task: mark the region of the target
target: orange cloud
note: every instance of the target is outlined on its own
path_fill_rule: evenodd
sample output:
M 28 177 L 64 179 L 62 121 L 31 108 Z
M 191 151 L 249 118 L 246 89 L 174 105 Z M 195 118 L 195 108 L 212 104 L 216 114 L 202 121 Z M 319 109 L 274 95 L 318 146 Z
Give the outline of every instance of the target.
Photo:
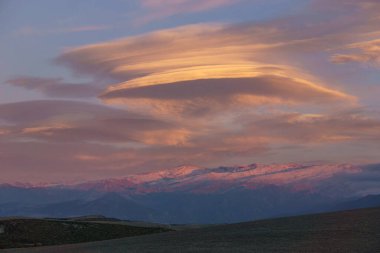
M 78 154 L 80 155 L 75 155 L 75 157 L 73 158 L 75 158 L 82 161 L 98 161 L 102 159 L 103 158 L 95 156 L 83 154 Z
M 66 50 L 57 60 L 78 73 L 104 81 L 99 85 L 94 82 L 76 84 L 57 79 L 21 77 L 10 80 L 9 84 L 40 92 L 49 97 L 100 97 L 96 104 L 60 100 L 32 101 L 0 105 L 0 149 L 2 173 L 16 171 L 27 177 L 56 167 L 55 176 L 68 173 L 87 176 L 94 170 L 97 176 L 123 175 L 132 171 L 148 170 L 185 164 L 199 164 L 203 166 L 238 164 L 259 160 L 274 161 L 336 159 L 351 161 L 359 157 L 367 161 L 378 160 L 380 124 L 379 116 L 364 110 L 351 110 L 357 99 L 344 90 L 349 89 L 338 77 L 323 76 L 323 68 L 339 68 L 327 60 L 332 53 L 335 62 L 355 61 L 373 64 L 377 62 L 380 23 L 378 16 L 379 4 L 377 0 L 318 0 L 301 14 L 257 24 L 248 23 L 235 25 L 203 24 L 174 28 L 102 43 L 87 45 Z M 179 14 L 184 6 L 194 13 L 230 3 L 228 1 L 168 1 Z M 162 1 L 146 1 L 147 8 L 165 8 Z M 346 111 L 339 111 L 341 105 L 348 107 Z M 192 6 L 196 2 L 205 5 Z M 114 103 L 122 103 L 119 108 Z M 282 180 L 274 177 L 272 181 Z
M 131 107 L 146 107 L 143 109 L 167 114 L 180 113 L 199 115 L 195 112 L 216 112 L 240 105 L 245 106 L 285 103 L 322 103 L 338 101 L 355 101 L 353 97 L 343 92 L 328 87 L 314 77 L 297 68 L 288 65 L 276 63 L 269 57 L 263 60 L 260 54 L 272 54 L 281 48 L 292 45 L 300 41 L 278 41 L 266 42 L 264 38 L 257 39 L 252 34 L 244 32 L 231 32 L 230 28 L 218 25 L 195 25 L 166 30 L 135 37 L 71 49 L 64 53 L 58 60 L 81 72 L 107 76 L 125 81 L 109 87 L 100 97 L 108 103 L 124 103 Z M 264 33 L 261 29 L 257 27 L 257 33 Z
M 219 112 L 225 112 L 229 109 L 236 109 L 240 110 L 254 106 L 258 106 L 272 104 L 280 104 L 315 103 L 319 104 L 340 101 L 354 102 L 354 98 L 344 93 L 313 84 L 307 81 L 272 75 L 264 76 L 245 78 L 203 79 L 180 82 L 159 84 L 140 87 L 110 90 L 101 96 L 106 102 L 127 104 L 130 108 L 136 108 L 142 111 L 150 110 L 161 115 L 173 116 L 178 115 L 197 116 Z

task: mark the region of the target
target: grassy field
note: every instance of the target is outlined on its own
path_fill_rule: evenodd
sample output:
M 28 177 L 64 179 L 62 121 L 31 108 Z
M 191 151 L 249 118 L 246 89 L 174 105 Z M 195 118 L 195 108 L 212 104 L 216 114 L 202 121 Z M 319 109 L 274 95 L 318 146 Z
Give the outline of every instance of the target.
M 72 221 L 68 220 L 62 221 L 58 220 L 32 219 L 15 218 L 13 219 L 6 219 L 0 220 L 0 249 L 9 248 L 42 246 L 68 244 L 104 240 L 156 233 L 169 231 L 170 229 L 159 227 L 147 227 L 131 226 L 122 224 L 99 222 Z
M 302 252 L 319 253 L 323 252 L 346 253 L 354 252 L 363 253 L 371 253 L 380 252 L 380 208 L 373 208 L 341 212 L 293 217 L 217 226 L 164 233 L 97 242 L 53 247 L 45 247 L 23 250 L 7 250 L 3 252 L 14 253 L 62 253 L 66 252 L 75 253 L 109 253 L 142 252 L 249 252 Z

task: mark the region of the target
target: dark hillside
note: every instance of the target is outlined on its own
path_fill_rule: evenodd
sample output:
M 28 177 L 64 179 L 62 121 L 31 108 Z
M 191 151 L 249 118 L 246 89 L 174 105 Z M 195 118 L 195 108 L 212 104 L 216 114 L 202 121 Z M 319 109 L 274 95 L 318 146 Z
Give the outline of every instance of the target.
M 135 227 L 126 225 L 86 222 L 61 221 L 38 219 L 5 219 L 0 221 L 0 249 L 20 247 L 28 247 L 66 244 L 104 240 L 155 233 L 168 231 L 168 229 L 160 228 Z
M 375 208 L 313 215 L 300 216 L 218 226 L 204 228 L 127 238 L 98 242 L 54 247 L 38 248 L 31 250 L 11 250 L 6 252 L 25 253 L 61 253 L 65 252 L 76 253 L 95 253 L 154 252 L 213 252 L 217 253 L 224 252 L 233 252 L 298 253 L 319 253 L 323 252 L 346 253 L 369 253 L 380 252 L 380 208 Z

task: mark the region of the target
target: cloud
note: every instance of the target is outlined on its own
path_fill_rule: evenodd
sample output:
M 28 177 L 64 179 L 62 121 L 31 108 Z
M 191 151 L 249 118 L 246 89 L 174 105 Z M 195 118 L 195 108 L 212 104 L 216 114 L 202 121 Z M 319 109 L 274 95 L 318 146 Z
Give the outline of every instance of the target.
M 31 123 L 35 124 L 39 122 L 43 122 L 50 119 L 59 119 L 61 118 L 70 120 L 71 119 L 84 119 L 90 117 L 93 115 L 106 115 L 110 117 L 123 115 L 130 117 L 137 117 L 137 115 L 127 111 L 115 109 L 111 107 L 107 107 L 103 105 L 89 103 L 76 101 L 52 100 L 36 100 L 32 101 L 28 101 L 4 104 L 0 104 L 0 116 L 1 120 L 8 124 L 17 124 Z
M 76 179 L 80 181 L 100 175 L 106 176 L 112 173 L 112 166 L 106 164 L 96 165 L 88 161 L 81 161 L 74 158 L 80 154 L 90 153 L 94 156 L 106 156 L 117 150 L 112 147 L 79 142 L 75 143 L 57 143 L 29 141 L 7 141 L 2 139 L 0 142 L 0 158 L 2 166 L 2 182 L 32 182 L 70 180 Z
M 331 62 L 339 64 L 353 62 L 364 63 L 375 66 L 379 65 L 379 49 L 380 19 L 378 14 L 380 10 L 380 3 L 376 0 L 365 0 L 361 1 L 347 0 L 336 0 L 332 1 L 324 0 L 314 0 L 312 7 L 324 12 L 331 18 L 330 26 L 326 23 L 322 23 L 324 27 L 328 27 L 328 52 L 335 52 L 331 57 Z
M 354 110 L 350 111 L 344 111 L 327 114 L 312 114 L 290 113 L 281 113 L 273 115 L 267 115 L 257 116 L 255 120 L 247 120 L 246 131 L 256 133 L 260 136 L 266 136 L 279 142 L 285 141 L 293 144 L 298 143 L 309 144 L 345 142 L 361 141 L 377 142 L 380 138 L 380 118 L 378 114 L 372 114 L 365 110 Z
M 265 146 L 257 140 L 245 140 L 249 146 L 238 145 L 235 141 L 238 136 L 226 133 L 225 138 L 220 139 L 221 130 L 209 126 L 208 128 L 197 125 L 203 129 L 198 131 L 195 125 L 180 124 L 176 122 L 170 122 L 102 105 L 73 101 L 42 100 L 21 102 L 0 105 L 0 159 L 2 163 L 2 180 L 24 180 L 34 181 L 39 180 L 43 174 L 43 180 L 66 179 L 76 177 L 95 178 L 113 175 L 123 175 L 128 171 L 148 170 L 160 167 L 175 166 L 181 163 L 207 163 L 209 159 L 215 160 L 223 156 L 227 158 L 235 154 L 234 158 L 240 156 L 242 152 L 263 152 Z
M 22 175 L 27 179 L 42 175 L 46 178 L 100 177 L 123 176 L 132 172 L 140 172 L 186 164 L 213 166 L 249 163 L 253 161 L 276 162 L 290 161 L 323 160 L 351 162 L 362 158 L 365 162 L 378 160 L 380 116 L 364 107 L 357 110 L 358 103 L 366 103 L 350 93 L 355 90 L 343 81 L 350 78 L 350 74 L 340 72 L 332 78 L 330 73 L 341 68 L 329 61 L 331 54 L 335 62 L 358 61 L 373 64 L 377 61 L 377 44 L 380 27 L 377 12 L 379 6 L 376 1 L 315 0 L 300 14 L 257 23 L 233 24 L 201 24 L 174 28 L 121 39 L 67 49 L 55 61 L 77 74 L 91 77 L 94 81 L 86 83 L 71 83 L 59 78 L 44 78 L 20 76 L 10 80 L 9 84 L 43 93 L 46 97 L 65 98 L 76 98 L 76 101 L 49 100 L 31 101 L 0 105 L 0 158 L 3 178 L 17 178 Z M 145 7 L 158 10 L 170 6 L 181 13 L 184 5 L 192 13 L 229 3 L 225 1 L 202 1 L 205 5 L 193 6 L 197 1 L 149 1 Z M 78 98 L 85 100 L 95 96 L 100 99 L 95 103 L 78 102 Z
M 190 67 L 201 60 L 205 61 L 210 64 L 215 64 L 227 59 L 238 60 L 241 62 L 241 54 L 236 50 L 223 52 L 219 51 L 221 47 L 225 49 L 228 45 L 228 38 L 223 39 L 223 34 L 220 34 L 224 26 L 216 25 L 191 25 L 147 34 L 103 43 L 74 48 L 68 50 L 58 57 L 57 62 L 66 65 L 78 73 L 90 75 L 100 75 L 124 80 L 132 77 L 141 76 L 159 71 L 168 70 L 179 67 Z M 237 38 L 235 35 L 229 43 L 236 43 Z M 216 53 L 216 57 L 210 57 L 211 53 Z
M 8 84 L 18 87 L 24 88 L 30 90 L 34 90 L 42 93 L 49 97 L 62 97 L 75 98 L 96 97 L 100 94 L 103 89 L 101 85 L 97 85 L 90 83 L 68 83 L 64 82 L 62 78 L 42 78 L 36 77 L 22 76 L 20 77 L 14 78 L 7 81 L 7 85 Z
M 69 101 L 49 101 L 43 100 L 39 101 L 22 102 L 0 105 L 0 120 L 6 123 L 3 137 L 6 138 L 10 136 L 15 140 L 20 139 L 54 142 L 95 142 L 107 144 L 126 144 L 175 145 L 186 142 L 188 133 L 186 130 L 174 123 L 166 122 L 162 120 L 155 119 L 118 109 L 89 103 Z
M 135 37 L 71 49 L 59 57 L 57 61 L 70 67 L 78 72 L 95 76 L 104 76 L 110 79 L 125 81 L 107 88 L 101 96 L 107 103 L 124 103 L 132 108 L 142 105 L 146 106 L 150 105 L 151 109 L 168 114 L 175 113 L 197 116 L 200 111 L 213 113 L 239 105 L 246 106 L 285 103 L 332 103 L 338 101 L 353 102 L 355 98 L 341 91 L 328 87 L 311 75 L 290 65 L 274 63 L 270 56 L 286 46 L 291 46 L 299 41 L 270 41 L 263 36 L 256 37 L 254 31 L 259 35 L 265 32 L 260 28 L 249 28 L 251 32 L 247 32 L 247 28 L 241 27 L 232 32 L 233 28 L 217 25 L 195 25 L 160 31 Z M 262 54 L 269 55 L 266 59 L 262 59 Z M 272 31 L 265 35 L 272 37 Z
M 360 42 L 352 44 L 346 47 L 346 50 L 353 51 L 353 53 L 343 54 L 336 54 L 332 56 L 332 62 L 340 64 L 354 62 L 363 63 L 375 66 L 380 66 L 380 39 L 376 39 L 374 40 Z
M 147 108 L 148 105 L 157 113 L 166 115 L 175 114 L 191 116 L 203 116 L 206 114 L 224 112 L 232 108 L 239 109 L 268 104 L 319 103 L 330 103 L 336 101 L 354 101 L 354 98 L 340 92 L 321 87 L 303 80 L 299 80 L 285 77 L 270 76 L 264 76 L 245 78 L 204 79 L 152 85 L 134 88 L 123 88 L 108 91 L 100 97 L 107 102 L 116 103 L 124 103 L 128 105 L 132 108 L 137 107 Z
M 328 115 L 315 115 L 296 113 L 268 113 L 237 116 L 231 120 L 235 124 L 229 127 L 212 124 L 200 125 L 198 121 L 190 125 L 186 121 L 182 124 L 155 119 L 122 110 L 92 104 L 68 101 L 33 101 L 0 106 L 0 130 L 0 158 L 2 162 L 3 178 L 10 177 L 15 171 L 33 178 L 32 171 L 46 174 L 44 178 L 70 178 L 74 175 L 89 178 L 117 176 L 127 173 L 148 171 L 154 169 L 176 166 L 180 164 L 199 164 L 206 166 L 230 165 L 253 161 L 275 153 L 282 153 L 282 147 L 295 146 L 294 150 L 287 148 L 287 152 L 299 157 L 299 150 L 318 145 L 324 150 L 327 144 L 341 143 L 341 148 L 347 146 L 360 146 L 364 142 L 377 144 L 380 139 L 380 118 L 363 111 L 340 112 Z M 322 153 L 318 149 L 314 149 L 311 158 L 318 159 Z M 27 117 L 29 111 L 37 112 Z M 364 155 L 356 152 L 355 157 Z

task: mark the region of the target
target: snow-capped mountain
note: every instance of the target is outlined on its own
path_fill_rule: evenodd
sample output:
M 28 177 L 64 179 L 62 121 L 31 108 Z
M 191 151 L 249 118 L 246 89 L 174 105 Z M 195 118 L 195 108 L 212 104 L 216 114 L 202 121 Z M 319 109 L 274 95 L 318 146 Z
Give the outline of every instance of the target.
M 91 215 L 98 214 L 124 219 L 135 219 L 165 223 L 217 223 L 234 222 L 330 210 L 340 208 L 340 203 L 358 199 L 370 194 L 380 194 L 380 186 L 377 181 L 380 177 L 380 165 L 320 164 L 252 164 L 244 166 L 234 166 L 210 168 L 205 168 L 194 166 L 184 166 L 147 173 L 132 175 L 121 178 L 100 180 L 76 184 L 0 185 L 0 216 L 12 215 L 53 217 Z
M 171 169 L 167 169 L 149 173 L 133 175 L 122 178 L 89 182 L 73 186 L 75 188 L 108 192 L 128 192 L 132 194 L 140 193 L 167 192 L 183 191 L 197 193 L 206 193 L 229 190 L 239 188 L 253 189 L 269 185 L 274 186 L 284 186 L 289 187 L 295 190 L 316 190 L 320 184 L 339 175 L 359 174 L 363 169 L 359 166 L 344 164 L 316 165 L 305 165 L 293 163 L 287 164 L 274 164 L 270 165 L 258 164 L 252 164 L 244 166 L 240 166 L 209 168 L 205 168 L 193 166 L 183 166 Z

